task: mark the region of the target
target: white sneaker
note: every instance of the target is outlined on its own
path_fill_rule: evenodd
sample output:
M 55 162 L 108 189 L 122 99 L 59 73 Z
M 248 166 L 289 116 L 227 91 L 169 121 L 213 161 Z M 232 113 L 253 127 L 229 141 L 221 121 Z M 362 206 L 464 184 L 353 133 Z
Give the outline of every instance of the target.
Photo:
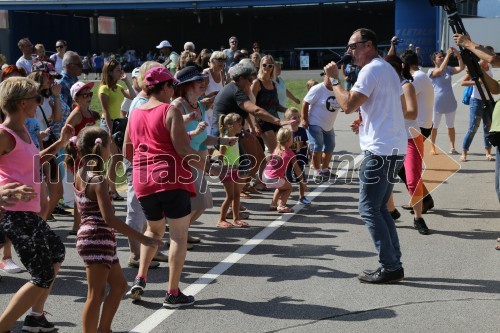
M 22 269 L 16 264 L 14 262 L 11 257 L 7 259 L 3 260 L 0 263 L 0 270 L 10 274 L 13 274 L 21 272 Z

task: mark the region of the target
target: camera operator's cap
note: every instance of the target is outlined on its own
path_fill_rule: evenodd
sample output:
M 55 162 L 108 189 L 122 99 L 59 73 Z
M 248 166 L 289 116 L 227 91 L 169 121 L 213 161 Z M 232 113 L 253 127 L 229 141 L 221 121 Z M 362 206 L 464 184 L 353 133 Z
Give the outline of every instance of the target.
M 158 49 L 167 48 L 171 48 L 172 46 L 169 41 L 165 40 L 163 40 L 160 44 L 155 47 Z
M 77 94 L 81 91 L 86 88 L 90 88 L 91 90 L 94 86 L 94 84 L 95 83 L 91 82 L 86 83 L 79 81 L 77 82 L 71 86 L 70 90 L 70 94 L 73 100 L 74 100 Z
M 190 82 L 204 79 L 208 78 L 208 74 L 201 74 L 197 67 L 193 66 L 188 66 L 184 68 L 178 71 L 175 75 L 175 77 L 178 81 L 179 82 L 175 85 L 178 86 Z
M 56 72 L 52 63 L 44 61 L 35 61 L 32 65 L 32 72 L 44 72 L 56 77 L 57 79 L 61 79 L 62 75 Z
M 172 80 L 175 84 L 177 81 L 168 69 L 162 66 L 158 66 L 150 69 L 146 72 L 144 79 L 144 84 L 147 86 L 151 85 L 155 85 L 164 82 Z
M 138 67 L 134 68 L 131 74 L 131 77 L 134 78 L 134 77 L 137 78 L 139 74 L 140 68 L 141 67 Z

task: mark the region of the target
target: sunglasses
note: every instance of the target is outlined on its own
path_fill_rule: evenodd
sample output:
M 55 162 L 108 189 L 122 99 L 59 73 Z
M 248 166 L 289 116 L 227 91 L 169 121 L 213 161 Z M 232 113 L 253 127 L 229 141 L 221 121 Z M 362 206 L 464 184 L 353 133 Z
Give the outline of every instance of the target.
M 56 48 L 64 48 L 64 45 L 56 45 Z
M 274 66 L 274 64 L 262 64 L 262 67 L 265 68 L 273 68 Z
M 347 45 L 347 48 L 345 49 L 350 50 L 355 50 L 357 48 L 357 44 L 365 43 L 369 41 L 367 40 L 365 41 L 361 41 L 357 42 Z
M 36 99 L 36 101 L 39 105 L 42 101 L 42 96 L 38 95 L 36 95 L 31 97 L 25 98 L 23 98 L 23 100 L 27 100 Z
M 94 96 L 93 95 L 93 92 L 89 92 L 89 93 L 76 94 L 76 96 L 80 96 L 85 98 L 90 97 Z

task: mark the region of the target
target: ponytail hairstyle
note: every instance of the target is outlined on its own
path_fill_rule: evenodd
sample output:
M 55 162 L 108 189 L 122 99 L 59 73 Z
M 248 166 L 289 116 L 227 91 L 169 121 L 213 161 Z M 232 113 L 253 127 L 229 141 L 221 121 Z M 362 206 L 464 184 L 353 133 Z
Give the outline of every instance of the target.
M 219 119 L 219 126 L 220 136 L 222 137 L 227 134 L 227 126 L 232 125 L 239 122 L 240 123 L 242 122 L 242 118 L 239 114 L 235 113 L 230 113 L 226 115 L 221 115 Z
M 278 144 L 275 150 L 274 155 L 281 156 L 282 152 L 287 148 L 283 145 L 291 139 L 293 135 L 292 131 L 288 128 L 287 127 L 283 127 L 281 128 L 280 128 L 276 135 L 278 143 Z
M 384 58 L 384 60 L 388 62 L 395 70 L 400 78 L 403 78 L 411 82 L 413 81 L 413 77 L 410 72 L 410 66 L 403 66 L 403 61 L 396 55 L 389 55 Z
M 68 167 L 76 172 L 81 167 L 88 166 L 90 171 L 97 173 L 103 172 L 105 162 L 102 157 L 104 149 L 109 145 L 109 134 L 102 128 L 95 126 L 89 126 L 80 131 L 77 137 L 72 137 L 66 147 L 67 156 L 66 154 L 65 162 Z

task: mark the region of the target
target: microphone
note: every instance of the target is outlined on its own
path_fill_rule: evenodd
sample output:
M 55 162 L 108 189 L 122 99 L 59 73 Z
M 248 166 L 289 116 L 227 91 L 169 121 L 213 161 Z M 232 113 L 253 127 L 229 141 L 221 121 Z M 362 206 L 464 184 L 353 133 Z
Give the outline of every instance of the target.
M 352 60 L 352 55 L 348 54 L 346 54 L 337 62 L 336 63 L 337 65 L 341 65 Z M 320 76 L 324 76 L 325 74 L 326 73 L 322 72 L 321 71 Z

